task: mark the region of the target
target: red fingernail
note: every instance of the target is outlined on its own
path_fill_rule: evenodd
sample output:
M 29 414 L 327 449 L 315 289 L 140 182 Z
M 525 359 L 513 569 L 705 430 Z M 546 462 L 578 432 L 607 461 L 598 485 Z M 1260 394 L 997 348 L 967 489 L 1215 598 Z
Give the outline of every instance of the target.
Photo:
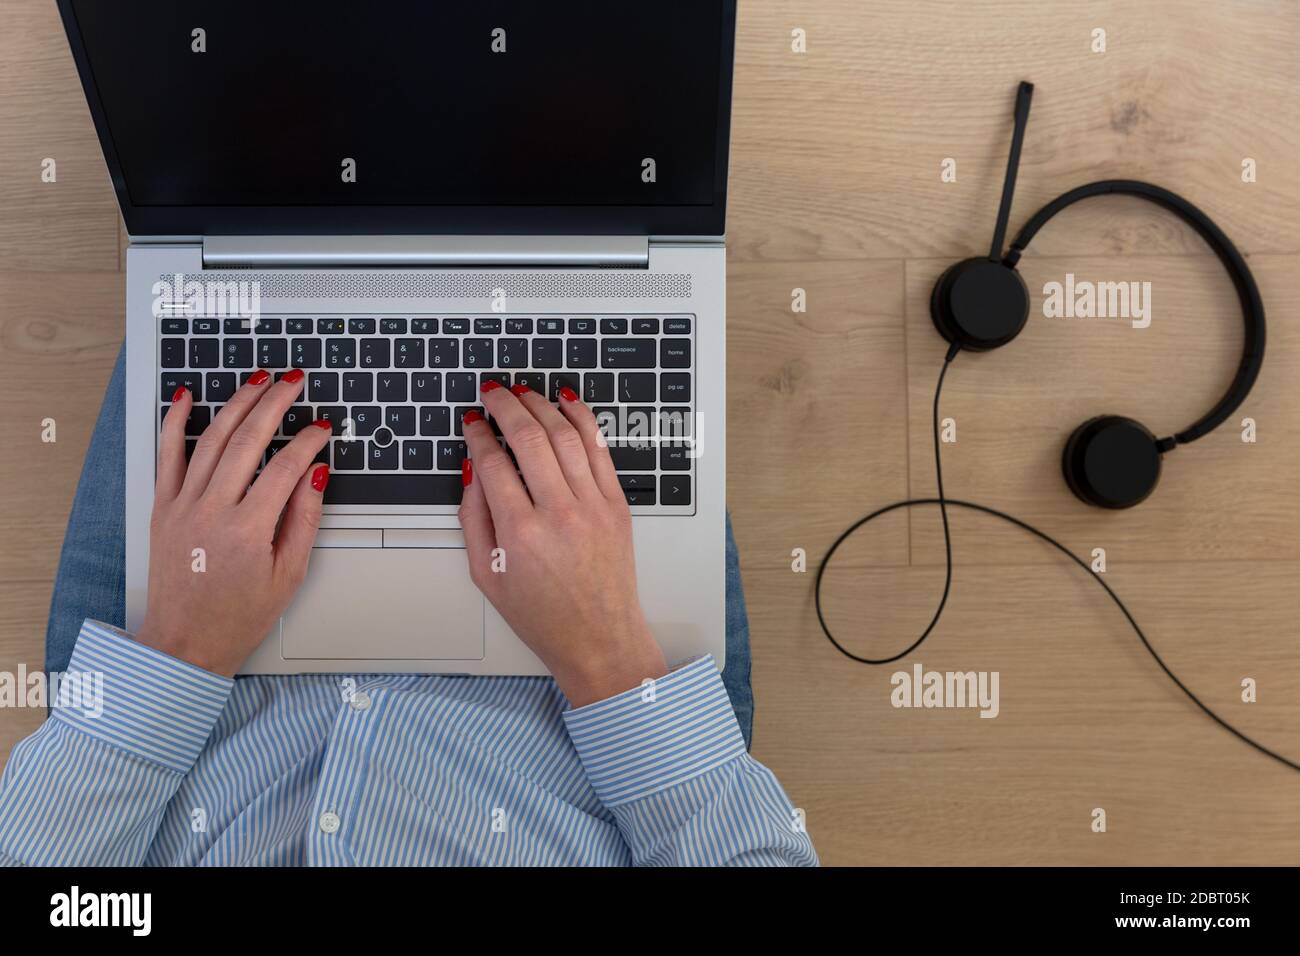
M 486 393 L 502 387 L 500 382 L 496 380 L 488 380 L 483 382 L 480 389 L 481 392 Z
M 320 464 L 313 472 L 311 480 L 312 487 L 318 492 L 324 493 L 329 481 L 330 475 L 330 470 L 328 465 L 324 464 Z
M 322 419 L 319 419 L 312 422 L 311 424 L 319 428 L 332 432 L 333 425 L 331 421 Z
M 472 483 L 473 475 L 471 460 L 467 458 L 462 460 L 462 483 L 463 487 L 467 487 Z
M 578 394 L 571 388 L 567 386 L 559 388 L 559 393 L 560 397 L 569 402 L 577 402 L 579 398 Z
M 511 387 L 510 391 L 515 395 L 520 397 L 533 391 L 527 384 L 520 383 Z
M 256 387 L 261 385 L 268 381 L 270 377 L 270 373 L 265 370 L 258 370 L 250 376 L 246 383 L 247 385 Z
M 302 381 L 305 375 L 302 369 L 297 369 L 295 368 L 284 375 L 282 380 L 290 383 L 295 384 Z
M 180 401 L 188 392 L 188 389 L 182 385 L 177 388 L 174 393 L 172 399 L 173 403 Z
M 471 410 L 465 413 L 462 419 L 462 424 L 466 426 L 483 420 L 483 415 L 477 411 Z

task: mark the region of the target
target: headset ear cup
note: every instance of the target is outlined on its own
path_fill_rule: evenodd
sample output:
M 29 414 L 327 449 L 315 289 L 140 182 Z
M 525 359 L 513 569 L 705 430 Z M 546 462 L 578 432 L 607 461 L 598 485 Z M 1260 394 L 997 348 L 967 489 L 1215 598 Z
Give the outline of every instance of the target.
M 1029 294 L 1023 279 L 1013 267 L 988 258 L 971 258 L 956 263 L 945 271 L 936 282 L 931 298 L 931 317 L 938 331 L 949 342 L 970 351 L 987 351 L 1006 344 L 1016 337 L 1026 324 L 1029 310 Z
M 1066 442 L 1062 463 L 1066 482 L 1077 497 L 1088 504 L 1109 509 L 1122 509 L 1136 506 L 1153 492 L 1161 474 L 1161 453 L 1156 436 L 1136 420 L 1108 414 L 1090 419 L 1077 428 Z

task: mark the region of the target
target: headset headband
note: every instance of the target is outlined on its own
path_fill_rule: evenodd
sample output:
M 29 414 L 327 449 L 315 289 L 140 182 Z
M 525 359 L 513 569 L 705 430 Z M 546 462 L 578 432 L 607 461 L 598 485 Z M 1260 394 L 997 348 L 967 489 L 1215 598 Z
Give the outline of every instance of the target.
M 1157 204 L 1172 212 L 1195 229 L 1210 247 L 1231 276 L 1241 304 L 1245 330 L 1242 359 L 1235 377 L 1224 395 L 1212 409 L 1193 424 L 1171 437 L 1159 440 L 1158 445 L 1162 452 L 1204 436 L 1226 420 L 1243 402 L 1252 388 L 1262 365 L 1266 338 L 1264 309 L 1256 283 L 1242 256 L 1225 234 L 1198 208 L 1183 198 L 1165 189 L 1145 182 L 1129 180 L 1104 180 L 1081 186 L 1062 195 L 1037 211 L 1020 231 L 1002 263 L 1014 269 L 1022 253 L 1039 229 L 1058 213 L 1079 200 L 1098 195 L 1118 194 L 1135 196 Z

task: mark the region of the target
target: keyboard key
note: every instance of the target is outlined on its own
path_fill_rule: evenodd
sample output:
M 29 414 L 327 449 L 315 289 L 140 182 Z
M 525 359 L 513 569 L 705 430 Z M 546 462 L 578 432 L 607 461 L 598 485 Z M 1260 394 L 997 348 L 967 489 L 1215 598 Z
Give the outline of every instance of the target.
M 618 479 L 620 486 L 624 491 L 628 491 L 652 489 L 655 487 L 656 477 L 652 474 L 619 474 Z
M 494 381 L 503 387 L 509 388 L 511 384 L 511 378 L 510 373 L 502 372 L 485 372 L 480 374 L 480 388 L 489 381 Z
M 568 322 L 568 331 L 570 335 L 594 335 L 596 331 L 596 320 L 593 318 L 571 318 Z
M 631 328 L 632 334 L 639 335 L 653 335 L 658 334 L 660 325 L 659 318 L 637 318 L 631 320 Z
M 459 366 L 459 341 L 455 339 L 430 339 L 428 343 L 428 368 L 455 368 Z
M 431 505 L 459 505 L 463 490 L 459 474 L 439 475 L 412 474 L 377 475 L 346 473 L 331 477 L 324 496 L 325 504 Z
M 223 403 L 229 400 L 236 388 L 236 375 L 232 372 L 215 372 L 204 375 L 206 400 L 211 403 Z
M 186 423 L 185 433 L 187 436 L 198 437 L 210 424 L 212 416 L 212 410 L 205 406 L 192 406 L 189 418 Z
M 544 335 L 562 335 L 565 329 L 564 320 L 556 318 L 543 318 L 538 320 L 538 333 Z
M 317 407 L 315 413 L 316 419 L 330 422 L 332 426 L 332 435 L 338 436 L 343 434 L 344 422 L 347 417 L 346 407 L 341 405 L 323 405 Z
M 415 338 L 403 338 L 394 340 L 393 359 L 395 368 L 423 368 L 425 364 L 425 344 L 423 339 Z
M 183 335 L 189 332 L 189 324 L 187 319 L 183 318 L 163 318 L 161 322 L 160 330 L 163 335 Z
M 527 335 L 532 334 L 534 325 L 532 318 L 507 318 L 505 321 L 505 330 L 508 334 L 517 335 Z
M 660 365 L 664 368 L 689 368 L 691 363 L 691 343 L 689 339 L 661 339 L 660 344 Z
M 655 490 L 651 488 L 640 490 L 624 490 L 625 498 L 629 506 L 643 506 L 655 504 Z
M 532 342 L 532 366 L 537 369 L 557 369 L 562 367 L 563 361 L 563 340 L 556 338 L 534 338 Z
M 325 344 L 325 362 L 327 368 L 354 368 L 356 364 L 356 340 L 349 338 L 328 339 Z
M 651 369 L 656 367 L 656 341 L 652 339 L 607 339 L 601 340 L 602 368 L 633 369 L 640 368 Z
M 690 333 L 691 329 L 691 320 L 688 318 L 669 318 L 664 320 L 664 333 L 668 335 L 686 335 Z
M 595 339 L 581 338 L 570 338 L 567 343 L 567 367 L 580 369 L 595 368 L 597 364 L 597 343 Z
M 390 371 L 376 373 L 376 400 L 380 402 L 407 402 L 407 374 L 403 372 L 395 372 Z
M 429 471 L 433 469 L 434 442 L 430 441 L 402 441 L 402 470 L 410 470 Z
M 468 319 L 462 318 L 444 318 L 442 322 L 443 333 L 447 335 L 461 335 L 468 334 L 470 327 L 470 323 Z
M 684 440 L 692 436 L 692 424 L 691 411 L 689 407 L 671 407 L 665 406 L 659 409 L 658 418 L 658 433 L 661 437 L 665 437 Z
M 528 341 L 524 339 L 507 339 L 499 340 L 497 351 L 497 365 L 502 368 L 527 367 L 529 354 Z
M 476 318 L 473 324 L 475 335 L 489 335 L 500 334 L 501 330 L 501 320 L 498 318 Z
M 656 400 L 656 377 L 654 372 L 637 372 L 633 373 L 619 373 L 618 400 L 622 402 L 652 402 Z
M 292 406 L 286 411 L 281 424 L 280 433 L 290 438 L 297 434 L 314 420 L 313 409 L 309 406 Z
M 225 335 L 252 335 L 252 320 L 247 318 L 227 318 L 223 320 L 223 331 Z
M 572 388 L 577 393 L 581 388 L 580 374 L 575 372 L 549 373 L 549 388 L 547 394 L 552 402 L 559 402 L 559 390 L 564 387 Z
M 609 449 L 615 468 L 619 471 L 650 471 L 655 469 L 655 451 L 653 447 L 644 445 L 640 446 L 610 445 Z
M 220 342 L 215 339 L 191 339 L 189 343 L 189 364 L 191 368 L 197 369 L 218 368 L 220 363 Z
M 542 372 L 517 372 L 515 375 L 515 385 L 525 385 L 532 390 L 541 394 L 545 394 L 546 390 L 546 373 Z
M 628 321 L 624 318 L 606 318 L 600 320 L 600 333 L 603 335 L 619 335 L 626 334 L 628 330 Z
M 438 324 L 437 319 L 425 318 L 411 320 L 411 333 L 419 335 L 433 335 L 438 333 Z
M 352 434 L 357 437 L 367 437 L 373 435 L 381 423 L 381 411 L 378 406 L 368 405 L 352 406 L 349 417 L 352 423 Z
M 454 428 L 454 434 L 457 436 L 463 436 L 463 419 L 465 414 L 471 410 L 483 414 L 484 412 L 482 406 L 456 406 L 452 412 Z
M 446 401 L 451 403 L 462 402 L 474 402 L 477 398 L 477 376 L 471 372 L 449 372 L 445 374 Z
M 198 335 L 216 335 L 219 331 L 219 323 L 217 319 L 213 318 L 194 318 L 192 328 L 192 333 Z
M 417 403 L 428 402 L 438 402 L 442 400 L 442 372 L 418 372 L 411 374 L 410 383 L 410 400 Z
M 277 439 L 272 441 L 267 448 L 263 460 L 268 465 L 272 458 L 290 443 L 286 440 Z
M 390 368 L 390 341 L 386 339 L 363 339 L 360 345 L 360 367 L 365 368 Z M 360 320 L 350 320 L 354 322 Z
M 184 368 L 186 364 L 186 344 L 184 339 L 170 338 L 161 339 L 160 350 L 160 363 L 162 369 L 171 369 Z
M 439 470 L 461 470 L 462 462 L 467 456 L 467 447 L 464 441 L 438 441 L 437 446 L 437 466 Z
M 264 317 L 256 323 L 254 331 L 258 335 L 268 335 L 273 334 L 278 335 L 282 333 L 283 323 L 281 319 L 275 318 L 268 319 Z
M 367 458 L 369 470 L 397 470 L 399 461 L 399 446 L 395 443 L 391 443 L 385 446 L 380 445 L 374 441 L 369 441 L 367 451 Z
M 465 340 L 464 345 L 462 359 L 465 368 L 491 368 L 494 364 L 493 353 L 493 340 L 486 338 L 471 338 Z
M 671 373 L 665 372 L 660 377 L 660 400 L 664 402 L 686 402 L 691 400 L 691 377 L 689 373 Z
M 372 318 L 353 318 L 348 320 L 348 330 L 350 334 L 357 335 L 371 335 L 375 333 L 376 329 L 376 321 Z
M 333 442 L 333 462 L 332 469 L 337 470 L 363 470 L 365 460 L 365 442 L 359 441 L 340 440 Z
M 339 400 L 339 374 L 335 372 L 312 372 L 307 377 L 307 399 L 313 402 L 334 402 Z
M 284 339 L 262 339 L 257 342 L 257 365 L 262 368 L 282 368 L 288 365 L 288 342 Z
M 689 475 L 674 475 L 661 475 L 659 483 L 659 503 L 665 505 L 691 505 L 691 479 Z
M 614 373 L 604 372 L 588 372 L 583 377 L 584 387 L 582 392 L 584 400 L 587 404 L 604 403 L 615 401 L 615 380 Z
M 303 318 L 296 318 L 286 320 L 286 330 L 288 334 L 297 335 L 310 335 L 313 331 L 313 324 L 311 319 Z
M 416 432 L 416 415 L 415 408 L 411 406 L 389 406 L 385 411 L 384 423 L 393 434 L 403 436 L 414 436 Z
M 290 343 L 290 350 L 291 364 L 296 368 L 312 369 L 321 367 L 322 361 L 322 343 L 320 339 L 292 339 Z
M 689 471 L 691 467 L 690 449 L 683 445 L 662 445 L 660 449 L 660 471 Z
M 316 329 L 319 334 L 326 335 L 340 335 L 344 333 L 345 329 L 345 324 L 343 319 L 339 318 L 319 318 L 316 323 Z
M 369 402 L 374 400 L 374 385 L 373 374 L 368 372 L 343 373 L 342 380 L 343 387 L 342 394 L 342 400 L 349 403 L 362 402 Z
M 399 335 L 403 335 L 407 334 L 407 320 L 404 318 L 385 318 L 380 320 L 379 327 L 381 334 Z
M 451 409 L 445 405 L 429 405 L 420 407 L 418 411 L 419 431 L 420 436 L 445 436 L 451 434 Z
M 254 342 L 250 339 L 226 339 L 223 344 L 222 352 L 223 358 L 222 365 L 226 368 L 241 369 L 252 368 L 254 363 Z

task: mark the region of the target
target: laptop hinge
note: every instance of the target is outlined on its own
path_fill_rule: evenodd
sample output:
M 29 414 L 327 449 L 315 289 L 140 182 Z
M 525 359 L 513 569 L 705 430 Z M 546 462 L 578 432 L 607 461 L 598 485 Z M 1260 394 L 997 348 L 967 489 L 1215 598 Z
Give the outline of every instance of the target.
M 521 266 L 649 268 L 649 243 L 647 237 L 521 236 L 216 236 L 203 239 L 203 262 L 206 267 L 286 267 L 512 267 Z

